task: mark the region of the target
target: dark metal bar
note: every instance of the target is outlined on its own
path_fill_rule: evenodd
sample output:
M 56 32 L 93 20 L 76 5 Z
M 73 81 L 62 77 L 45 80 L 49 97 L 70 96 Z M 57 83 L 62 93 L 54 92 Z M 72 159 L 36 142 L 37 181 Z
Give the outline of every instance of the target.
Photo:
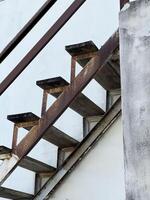
M 79 74 L 71 85 L 69 85 L 53 104 L 47 111 L 40 120 L 39 125 L 35 127 L 33 127 L 26 137 L 19 143 L 16 150 L 17 154 L 17 156 L 21 159 L 30 152 L 30 151 L 42 137 L 48 128 L 52 126 L 56 121 L 68 107 L 73 101 L 77 96 L 86 86 L 92 79 L 98 71 L 100 72 L 103 67 L 105 63 L 109 58 L 113 52 L 118 46 L 119 41 L 118 37 L 118 33 L 114 34 L 98 52 L 97 56 L 96 56 L 92 59 L 90 61 L 86 66 Z
M 41 116 L 43 116 L 44 115 L 46 111 L 47 105 L 48 94 L 47 91 L 43 90 L 43 94 L 42 103 Z
M 29 21 L 22 29 L 11 41 L 3 50 L 0 54 L 0 64 L 12 51 L 22 40 L 31 30 L 39 21 L 47 12 L 55 3 L 58 0 L 47 0 L 43 5 L 37 12 Z
M 129 2 L 129 0 L 120 0 L 120 9 L 122 9 L 125 4 Z
M 56 22 L 47 32 L 27 54 L 20 62 L 2 82 L 0 85 L 0 95 L 4 94 L 3 93 L 13 82 L 22 72 L 31 62 L 39 53 L 47 44 L 57 33 L 76 12 L 82 5 L 86 0 L 75 0 L 71 5 L 64 13 Z
M 12 147 L 13 151 L 15 152 L 17 144 L 18 132 L 18 127 L 14 124 L 13 134 Z
M 73 82 L 75 78 L 76 66 L 76 61 L 72 56 L 71 59 L 71 73 L 70 82 L 72 83 Z

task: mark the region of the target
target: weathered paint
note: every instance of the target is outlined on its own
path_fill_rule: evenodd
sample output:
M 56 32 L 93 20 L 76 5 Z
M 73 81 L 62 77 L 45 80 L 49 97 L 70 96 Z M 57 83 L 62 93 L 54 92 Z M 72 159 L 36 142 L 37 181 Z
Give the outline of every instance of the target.
M 150 61 L 150 14 L 150 1 L 146 0 L 141 1 L 136 1 L 132 2 L 125 7 L 120 14 L 120 42 L 121 48 L 120 52 L 121 58 L 122 89 L 123 107 L 124 148 L 125 170 L 126 200 L 150 200 L 150 177 L 149 179 L 150 171 L 150 125 L 149 121 L 150 117 Z

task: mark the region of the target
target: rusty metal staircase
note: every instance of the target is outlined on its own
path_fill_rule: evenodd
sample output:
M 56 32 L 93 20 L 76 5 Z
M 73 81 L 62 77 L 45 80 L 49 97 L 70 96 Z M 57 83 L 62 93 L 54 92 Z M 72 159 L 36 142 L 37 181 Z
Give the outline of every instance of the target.
M 12 172 L 19 166 L 32 171 L 38 175 L 43 174 L 47 174 L 50 179 L 46 184 L 54 180 L 66 164 L 68 166 L 66 172 L 60 176 L 60 180 L 56 182 L 53 186 L 48 187 L 47 191 L 44 191 L 44 197 L 43 192 L 44 188 L 41 189 L 42 185 L 34 191 L 36 196 L 13 190 L 1 186 L 0 191 L 0 196 L 5 198 L 16 199 L 43 199 L 47 198 L 56 186 L 77 162 L 85 151 L 86 152 L 92 143 L 104 134 L 105 130 L 120 113 L 121 109 L 120 104 L 120 99 L 112 106 L 108 105 L 108 112 L 106 113 L 90 99 L 81 92 L 93 78 L 105 89 L 108 91 L 108 96 L 110 97 L 113 91 L 120 89 L 120 78 L 119 41 L 119 34 L 118 30 L 99 50 L 92 41 L 66 46 L 66 50 L 71 56 L 71 74 L 70 83 L 69 83 L 61 77 L 56 77 L 44 80 L 37 81 L 37 84 L 43 91 L 42 105 L 40 117 L 30 112 L 18 114 L 8 115 L 8 120 L 14 123 L 12 149 L 0 145 L 0 159 L 4 161 L 0 167 L 0 185 L 2 185 Z M 84 117 L 95 116 L 101 116 L 101 119 L 99 123 L 87 136 L 81 143 L 55 127 L 53 125 L 68 107 L 69 107 Z M 0 85 L 0 93 L 2 94 L 17 77 L 27 66 L 44 47 L 86 0 L 76 0 L 56 23 L 24 58 Z M 63 151 L 71 154 L 66 160 L 64 159 L 59 163 L 57 169 L 42 162 L 28 156 L 28 154 L 32 149 L 42 138 L 58 147 L 58 157 Z M 24 29 L 25 31 L 15 39 L 5 48 L 0 57 L 2 62 L 6 57 L 28 32 L 28 27 L 31 31 L 32 27 L 38 22 L 36 14 L 34 17 Z M 27 135 L 17 144 L 17 140 L 19 128 L 23 128 L 28 131 Z M 53 95 L 57 99 L 47 110 L 47 101 L 48 95 Z M 76 62 L 78 62 L 83 68 L 81 72 L 75 77 Z M 74 156 L 81 148 L 81 151 L 74 161 Z M 88 145 L 85 143 L 90 139 L 92 139 Z M 99 130 L 99 134 L 95 135 L 96 130 Z M 46 12 L 47 8 L 41 16 L 42 17 Z M 54 4 L 50 4 L 49 8 Z
M 17 155 L 17 151 L 22 154 L 23 150 L 22 147 L 26 146 L 31 140 L 27 138 L 31 134 L 35 134 L 39 132 L 37 128 L 41 128 L 41 124 L 43 120 L 52 119 L 45 117 L 49 111 L 54 106 L 55 109 L 57 109 L 56 103 L 57 103 L 72 84 L 70 84 L 61 77 L 56 77 L 54 78 L 37 81 L 36 83 L 43 91 L 42 105 L 41 112 L 41 118 L 30 112 L 18 114 L 8 115 L 7 119 L 14 123 L 13 135 L 12 150 L 6 147 L 0 146 L 0 154 L 5 161 L 5 158 L 11 160 L 13 151 L 13 156 Z M 74 139 L 67 134 L 58 129 L 51 125 L 45 129 L 40 137 L 49 142 L 59 147 L 59 150 L 67 151 L 67 148 L 72 148 L 70 154 L 80 143 Z M 104 75 L 102 70 L 101 76 L 105 76 L 105 83 L 103 83 L 103 88 L 108 88 L 109 84 L 109 91 L 120 88 L 120 77 L 117 71 L 114 67 L 108 64 L 113 61 L 116 68 L 119 67 L 118 47 L 118 43 L 115 43 L 115 47 L 114 51 L 110 54 L 108 56 L 107 62 L 104 62 L 103 68 L 105 68 Z M 105 117 L 105 112 L 87 97 L 83 93 L 79 92 L 79 95 L 71 101 L 69 105 L 71 109 L 72 109 L 82 116 L 84 117 L 95 116 L 100 116 Z M 85 43 L 68 46 L 66 48 L 69 53 L 73 55 L 71 58 L 78 62 L 82 63 L 83 68 L 89 62 L 92 57 L 93 42 L 90 41 Z M 53 167 L 39 161 L 28 156 L 23 156 L 16 162 L 15 167 L 19 166 L 32 171 L 37 174 L 44 173 L 49 173 L 49 178 L 57 170 Z M 2 188 L 0 196 L 10 198 L 12 194 L 17 199 L 20 195 L 23 199 L 23 197 L 28 195 L 20 192 L 10 190 L 6 188 Z M 19 128 L 23 128 L 29 131 L 29 132 L 24 139 L 23 145 L 18 151 L 17 139 L 18 132 Z M 57 98 L 56 102 L 47 110 L 47 95 L 52 95 Z M 32 145 L 35 145 L 35 140 L 36 139 L 32 138 Z M 118 39 L 118 32 L 113 36 Z M 13 168 L 8 172 L 8 174 L 12 172 Z M 72 79 L 72 83 L 76 80 L 75 76 L 73 81 Z M 98 50 L 93 54 L 100 52 Z M 110 69 L 113 71 L 113 73 L 110 73 Z M 29 195 L 30 200 L 33 197 Z M 65 104 L 64 100 L 62 106 Z M 76 51 L 76 54 L 72 53 Z M 70 93 L 68 93 L 68 94 L 70 98 Z M 59 102 L 58 106 L 61 105 Z M 65 101 L 67 101 L 65 96 Z M 6 195 L 7 191 L 9 193 Z M 4 166 L 7 167 L 7 164 Z M 86 68 L 83 69 L 86 70 Z

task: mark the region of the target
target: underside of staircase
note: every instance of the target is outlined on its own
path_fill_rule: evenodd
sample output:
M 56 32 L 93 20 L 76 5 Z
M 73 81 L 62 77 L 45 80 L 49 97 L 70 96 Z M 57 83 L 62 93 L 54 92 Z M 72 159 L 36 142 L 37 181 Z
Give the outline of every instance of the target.
M 119 34 L 117 30 L 99 50 L 92 41 L 88 41 L 77 44 L 73 44 L 65 47 L 66 52 L 71 56 L 71 68 L 70 83 L 62 77 L 49 77 L 49 79 L 38 80 L 36 84 L 43 92 L 41 110 L 41 116 L 36 115 L 30 111 L 8 115 L 6 118 L 14 124 L 13 133 L 12 147 L 10 148 L 4 146 L 0 146 L 0 160 L 2 160 L 2 164 L 0 166 L 0 197 L 12 199 L 35 199 L 37 200 L 48 199 L 52 193 L 64 179 L 75 167 L 89 151 L 94 144 L 104 135 L 106 131 L 121 113 L 120 82 L 120 69 L 119 46 Z M 75 139 L 54 126 L 54 124 L 65 111 L 69 107 L 85 119 L 89 117 L 100 117 L 100 121 L 98 123 L 80 142 Z M 4 182 L 13 172 L 18 166 L 31 171 L 35 173 L 37 178 L 44 174 L 49 180 L 43 185 L 39 183 L 38 187 L 35 183 L 35 194 L 28 194 L 1 186 Z M 43 139 L 52 144 L 58 146 L 58 163 L 56 168 L 29 156 L 29 153 L 41 139 Z M 95 79 L 107 92 L 107 109 L 105 111 L 97 105 L 81 91 L 87 86 L 92 79 Z M 28 53 L 26 59 L 22 60 L 16 68 L 24 67 L 17 72 L 18 74 L 29 64 L 48 41 L 44 41 L 46 34 L 38 45 L 42 44 L 37 52 L 33 51 L 35 54 L 34 56 L 31 49 L 32 60 Z M 72 13 L 68 15 L 69 19 L 73 14 L 84 2 L 84 0 L 80 1 L 77 0 L 68 10 L 63 17 L 64 20 L 63 25 L 67 20 L 67 15 L 71 9 Z M 13 78 L 7 78 L 6 81 L 10 80 L 10 82 L 6 84 L 5 80 L 0 87 L 1 95 L 13 81 L 17 75 L 15 70 L 13 73 L 15 74 Z M 17 141 L 20 128 L 22 128 L 28 131 L 25 137 L 18 143 Z M 57 99 L 48 109 L 47 107 L 48 95 L 51 95 Z M 78 63 L 83 69 L 76 77 L 75 75 L 76 63 Z M 1 55 L 1 61 L 5 58 L 10 50 L 8 46 Z M 19 36 L 23 38 L 27 33 Z M 39 177 L 35 181 L 41 181 Z M 35 22 L 29 25 L 34 26 Z M 64 156 L 69 153 L 69 156 Z M 54 29 L 52 30 L 54 35 Z

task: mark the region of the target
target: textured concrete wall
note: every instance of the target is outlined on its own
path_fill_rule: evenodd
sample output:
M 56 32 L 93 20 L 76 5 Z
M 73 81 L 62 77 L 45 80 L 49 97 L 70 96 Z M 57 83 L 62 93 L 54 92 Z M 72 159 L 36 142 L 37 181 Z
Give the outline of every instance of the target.
M 126 186 L 126 200 L 149 200 L 150 198 L 150 130 L 150 64 L 150 1 L 146 0 L 142 0 L 140 1 L 135 1 L 125 5 L 120 15 L 120 34 L 121 56 L 122 89 L 123 109 L 124 147 L 125 168 Z

